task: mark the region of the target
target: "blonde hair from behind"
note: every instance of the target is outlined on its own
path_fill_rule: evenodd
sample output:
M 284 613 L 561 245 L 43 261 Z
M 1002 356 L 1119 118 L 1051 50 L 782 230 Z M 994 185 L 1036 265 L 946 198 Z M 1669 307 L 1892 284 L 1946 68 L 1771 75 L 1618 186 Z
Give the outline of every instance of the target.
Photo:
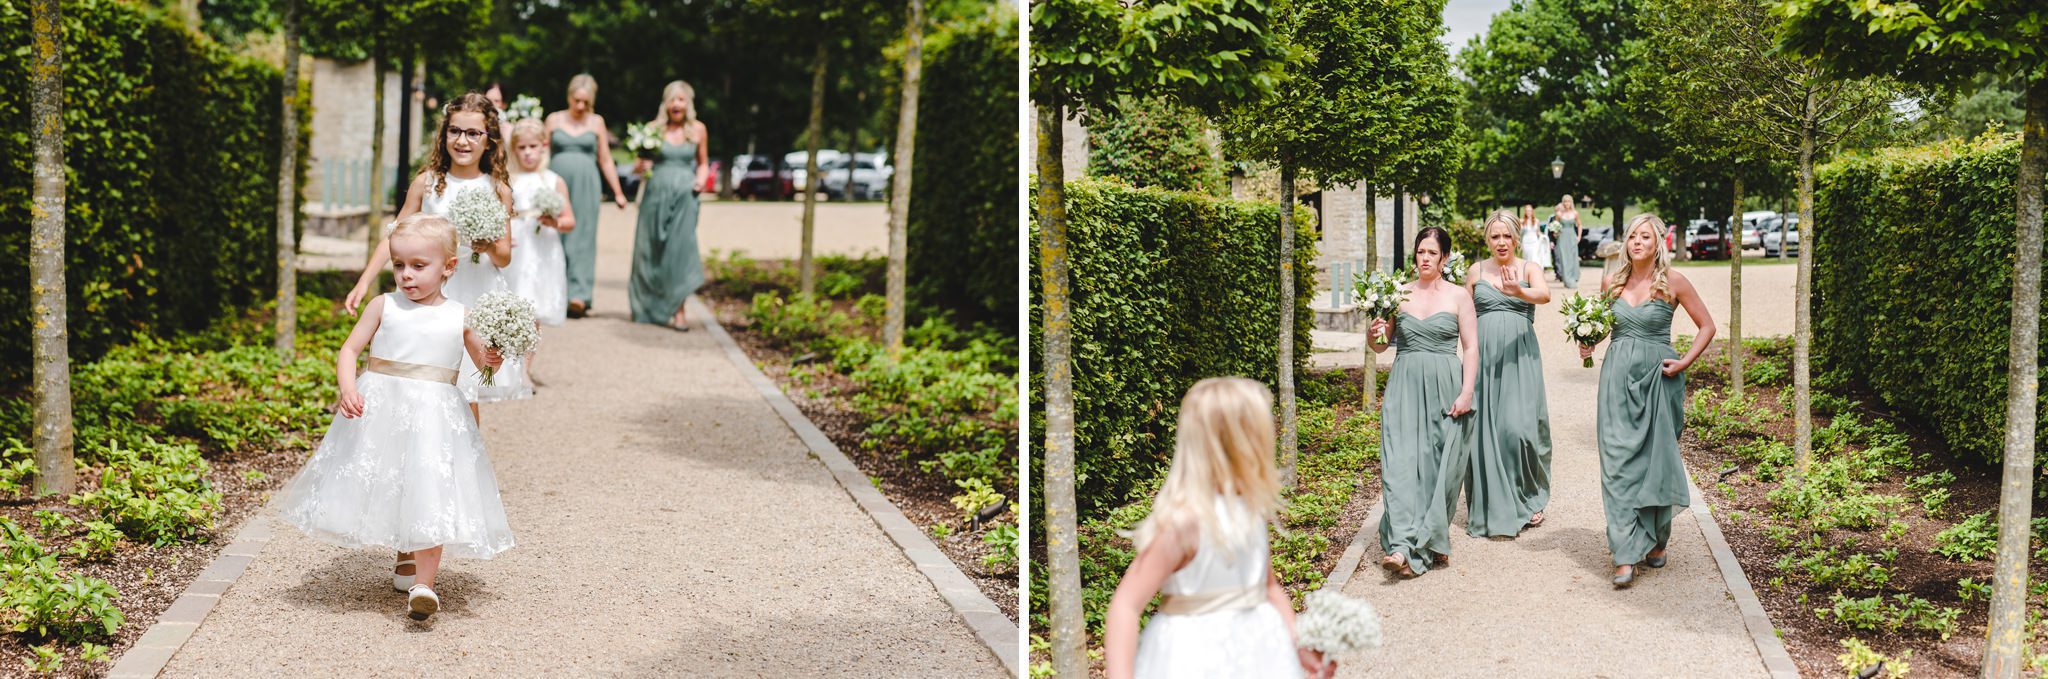
M 403 237 L 424 239 L 441 247 L 447 257 L 456 258 L 458 254 L 458 235 L 454 226 L 443 217 L 423 212 L 417 212 L 395 222 L 386 235 L 387 240 Z
M 1670 302 L 1674 301 L 1668 282 L 1671 254 L 1664 246 L 1668 227 L 1655 213 L 1644 213 L 1630 220 L 1618 243 L 1622 245 L 1624 260 L 1614 275 L 1607 291 L 1608 297 L 1618 297 L 1633 274 L 1634 266 L 1632 261 L 1626 260 L 1626 240 L 1639 228 L 1649 227 L 1657 250 L 1651 265 L 1652 298 Z
M 1482 226 L 1482 239 L 1490 238 L 1495 225 L 1502 225 L 1507 229 L 1510 235 L 1516 235 L 1520 220 L 1513 211 L 1506 209 L 1492 211 L 1488 216 Z
M 1280 487 L 1275 462 L 1275 427 L 1271 392 L 1262 384 L 1239 376 L 1202 379 L 1188 390 L 1181 404 L 1173 461 L 1150 514 L 1135 530 L 1134 542 L 1141 551 L 1164 531 L 1191 531 L 1200 538 L 1189 543 L 1191 549 L 1202 544 L 1236 547 L 1250 539 L 1265 539 L 1264 527 L 1278 515 Z M 1226 531 L 1215 501 L 1219 498 L 1236 499 L 1243 509 L 1260 521 L 1260 531 Z

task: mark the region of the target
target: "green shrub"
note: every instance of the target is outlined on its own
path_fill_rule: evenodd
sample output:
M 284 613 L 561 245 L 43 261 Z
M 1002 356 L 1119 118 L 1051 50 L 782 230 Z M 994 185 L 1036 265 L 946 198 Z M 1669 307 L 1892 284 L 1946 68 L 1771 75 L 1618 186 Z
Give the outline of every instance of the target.
M 147 5 L 109 0 L 64 0 L 63 6 L 66 167 L 65 265 L 72 360 L 87 362 L 112 346 L 150 332 L 198 329 L 217 317 L 263 300 L 274 290 L 280 71 L 256 59 L 232 53 Z M 22 379 L 30 363 L 27 267 L 32 164 L 28 86 L 0 87 L 0 215 L 0 269 L 10 272 L 0 294 L 0 383 Z M 20 3 L 0 3 L 0 44 L 27 46 L 29 31 L 28 7 Z M 25 48 L 0 62 L 0 82 L 27 83 L 30 65 Z M 309 154 L 301 147 L 298 173 L 301 187 Z M 301 129 L 308 128 L 310 108 L 300 108 Z
M 110 463 L 100 478 L 100 488 L 73 496 L 72 503 L 88 508 L 135 540 L 160 545 L 199 536 L 213 527 L 214 517 L 221 504 L 221 495 L 204 479 L 210 467 L 201 457 L 197 446 L 189 444 L 160 444 L 152 442 L 140 449 L 111 448 L 100 455 Z
M 1113 177 L 1134 187 L 1153 187 L 1173 191 L 1186 191 L 1215 196 L 1224 194 L 1227 187 L 1223 168 L 1206 135 L 1211 125 L 1200 113 L 1166 99 L 1127 96 L 1120 99 L 1114 115 L 1104 115 L 1087 131 L 1088 175 L 1098 177 Z
M 113 601 L 119 594 L 105 581 L 76 574 L 66 577 L 59 569 L 56 556 L 46 552 L 34 537 L 10 519 L 0 518 L 0 557 L 0 607 L 12 612 L 8 617 L 12 631 L 32 633 L 36 637 L 75 641 L 112 635 L 125 619 Z
M 1987 558 L 1995 552 L 1997 544 L 1997 529 L 1996 520 L 1990 512 L 1974 515 L 1936 534 L 1934 552 L 1954 561 L 1974 561 Z
M 1272 385 L 1277 373 L 1278 270 L 1278 208 L 1275 204 L 1212 199 L 1186 193 L 1131 188 L 1101 181 L 1083 180 L 1067 183 L 1070 304 L 1076 431 L 1077 493 L 1084 519 L 1125 502 L 1169 460 L 1178 405 L 1186 389 L 1201 378 L 1237 374 Z M 1317 237 L 1307 210 L 1299 210 L 1295 252 L 1295 376 L 1304 376 L 1314 318 L 1307 305 L 1315 292 L 1312 275 Z M 1031 404 L 1044 403 L 1043 361 L 1034 361 Z M 1044 414 L 1036 409 L 1031 420 L 1033 440 L 1043 440 Z M 1032 317 L 1044 318 L 1043 303 L 1034 277 Z M 1033 354 L 1038 354 L 1040 323 L 1031 323 Z
M 989 547 L 989 552 L 982 557 L 983 567 L 992 571 L 1003 572 L 1013 571 L 1017 563 L 1019 551 L 1018 538 L 1019 533 L 1015 523 L 1001 523 L 990 527 L 983 535 L 983 543 Z
M 923 304 L 954 310 L 967 320 L 992 322 L 1015 333 L 1019 264 L 1016 257 L 1019 138 L 1017 130 L 1017 55 L 1019 40 L 1015 11 L 997 2 L 986 14 L 926 34 L 911 201 L 907 222 L 908 253 L 905 272 L 914 299 Z
M 1844 157 L 1817 169 L 1815 207 L 1814 352 L 1819 370 L 1853 376 L 1895 409 L 1927 420 L 1956 453 L 1994 462 L 2001 458 L 2005 416 L 2014 239 L 2018 136 L 2005 134 Z M 2036 449 L 2048 449 L 2048 426 L 2037 432 Z M 2048 401 L 2042 402 L 2043 419 L 2048 421 Z M 2048 362 L 2036 368 L 2048 377 Z

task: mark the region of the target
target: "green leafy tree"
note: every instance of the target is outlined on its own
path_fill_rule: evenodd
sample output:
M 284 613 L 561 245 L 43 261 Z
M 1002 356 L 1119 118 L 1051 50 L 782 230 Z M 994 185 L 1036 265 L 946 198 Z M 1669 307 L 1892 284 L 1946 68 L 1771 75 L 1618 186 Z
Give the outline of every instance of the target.
M 68 494 L 75 490 L 72 407 L 70 387 L 65 270 L 65 198 L 66 176 L 64 156 L 63 23 L 58 0 L 32 0 L 32 64 L 30 68 L 31 132 L 34 160 L 30 214 L 31 223 L 30 272 L 34 326 L 33 353 L 33 443 L 36 466 L 34 489 L 35 495 Z
M 894 162 L 898 175 L 892 182 L 889 225 L 889 244 L 886 275 L 886 302 L 882 334 L 884 346 L 892 353 L 901 352 L 905 324 L 907 288 L 907 224 L 910 208 L 913 166 L 922 62 L 924 7 L 922 0 L 908 0 L 909 15 L 905 24 L 905 52 L 900 90 L 901 100 Z
M 274 349 L 284 361 L 291 361 L 294 351 L 297 310 L 296 261 L 297 248 L 295 216 L 297 204 L 296 170 L 299 132 L 296 96 L 299 91 L 298 69 L 300 58 L 298 15 L 299 0 L 286 0 L 281 33 L 285 47 L 283 83 L 280 89 L 281 103 L 281 139 L 278 187 L 277 232 L 278 291 L 276 300 Z
M 1193 110 L 1170 101 L 1159 99 L 1127 100 L 1117 102 L 1117 115 L 1088 130 L 1088 175 L 1102 177 L 1115 177 L 1137 187 L 1155 186 L 1164 189 L 1222 195 L 1225 190 L 1225 176 L 1208 137 L 1209 121 Z
M 1295 0 L 1282 5 L 1275 29 L 1301 57 L 1287 63 L 1284 77 L 1269 96 L 1234 109 L 1224 122 L 1226 148 L 1235 157 L 1273 161 L 1279 168 L 1281 242 L 1277 396 L 1280 413 L 1279 451 L 1282 483 L 1292 486 L 1298 449 L 1294 384 L 1295 329 L 1294 305 L 1284 302 L 1295 295 L 1293 263 L 1295 184 L 1297 173 L 1305 172 L 1324 187 L 1380 179 L 1399 172 L 1443 178 L 1440 146 L 1423 140 L 1456 125 L 1454 110 L 1440 94 L 1449 92 L 1445 51 L 1439 42 L 1443 4 L 1437 0 Z M 1372 176 L 1376 167 L 1386 175 Z
M 1218 113 L 1229 104 L 1260 98 L 1273 87 L 1285 49 L 1271 30 L 1271 10 L 1263 0 L 1139 0 L 1128 4 L 1114 0 L 1036 0 L 1031 3 L 1031 94 L 1037 106 L 1038 145 L 1036 214 L 1041 293 L 1046 438 L 1043 449 L 1044 491 L 1040 497 L 1045 516 L 1053 670 L 1061 676 L 1080 677 L 1087 672 L 1080 592 L 1074 466 L 1074 418 L 1064 180 L 1062 124 L 1071 112 L 1087 115 L 1113 107 L 1121 95 L 1161 95 L 1206 113 Z
M 1781 37 L 1784 47 L 1844 73 L 1883 75 L 1921 83 L 1957 82 L 1988 72 L 2024 84 L 2024 119 L 2016 189 L 2017 215 L 2005 439 L 1996 566 L 1982 677 L 2019 677 L 2027 633 L 2025 621 L 2028 533 L 2033 485 L 2039 349 L 2044 169 L 2048 171 L 2048 6 L 2029 0 L 1938 0 L 1922 3 L 1876 0 L 1784 0 L 1775 7 L 1784 20 Z
M 1527 0 L 1495 15 L 1485 35 L 1474 38 L 1458 55 L 1458 68 L 1466 83 L 1471 161 L 1460 180 L 1461 196 L 1474 211 L 1508 200 L 1551 203 L 1562 190 L 1590 193 L 1613 211 L 1613 226 L 1620 230 L 1624 206 L 1638 198 L 1646 183 L 1639 170 L 1659 152 L 1648 129 L 1625 108 L 1629 79 L 1643 37 L 1637 24 L 1643 3 L 1638 0 Z M 1552 161 L 1565 160 L 1565 177 L 1553 181 L 1550 171 Z

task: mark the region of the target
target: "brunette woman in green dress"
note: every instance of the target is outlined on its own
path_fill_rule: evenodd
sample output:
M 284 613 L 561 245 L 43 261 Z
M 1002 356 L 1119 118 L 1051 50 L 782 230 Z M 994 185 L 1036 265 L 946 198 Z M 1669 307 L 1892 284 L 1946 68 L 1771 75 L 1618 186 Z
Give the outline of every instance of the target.
M 1409 292 L 1395 323 L 1375 319 L 1369 335 L 1373 352 L 1381 353 L 1389 347 L 1381 341 L 1391 330 L 1399 348 L 1391 370 L 1382 405 L 1382 457 L 1383 509 L 1379 532 L 1383 554 L 1382 567 L 1395 574 L 1412 577 L 1449 563 L 1449 527 L 1466 476 L 1474 433 L 1472 408 L 1478 361 L 1477 322 L 1470 293 L 1442 277 L 1442 264 L 1452 245 L 1446 231 L 1433 226 L 1419 232 L 1414 252 L 1416 280 L 1403 286 Z

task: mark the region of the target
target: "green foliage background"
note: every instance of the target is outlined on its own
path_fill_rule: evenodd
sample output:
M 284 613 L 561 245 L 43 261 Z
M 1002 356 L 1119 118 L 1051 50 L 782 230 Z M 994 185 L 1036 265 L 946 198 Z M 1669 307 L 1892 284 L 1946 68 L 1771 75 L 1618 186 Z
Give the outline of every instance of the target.
M 2006 339 L 2011 318 L 2015 211 L 2014 188 L 2019 152 L 2018 136 L 2009 133 L 1846 157 L 1817 168 L 1814 292 L 1815 352 L 1821 367 L 1864 383 L 1893 407 L 1928 420 L 1955 452 L 1994 462 L 2001 458 L 2008 369 Z M 2037 448 L 2048 447 L 2048 427 L 2037 432 Z M 2048 378 L 2048 366 L 2036 367 Z
M 1116 115 L 1097 118 L 1100 124 L 1088 130 L 1088 175 L 1100 177 L 1115 177 L 1138 187 L 1153 186 L 1169 190 L 1221 195 L 1226 191 L 1224 171 L 1204 135 L 1210 123 L 1196 111 L 1161 98 L 1127 97 L 1118 105 Z
M 109 347 L 149 332 L 198 329 L 219 316 L 272 296 L 276 280 L 275 242 L 280 71 L 255 59 L 234 54 L 156 11 L 109 0 L 67 0 L 63 5 L 65 44 L 66 275 L 72 360 L 91 360 Z M 0 82 L 23 84 L 0 88 L 0 235 L 0 382 L 21 378 L 29 367 L 28 240 L 33 155 L 29 133 L 29 18 L 23 5 L 0 3 L 0 44 L 14 46 L 0 62 Z M 299 183 L 303 186 L 310 110 L 301 106 Z
M 1071 305 L 1076 423 L 1077 496 L 1083 521 L 1129 501 L 1170 463 L 1178 405 L 1187 387 L 1205 377 L 1239 375 L 1272 384 L 1277 372 L 1278 267 L 1278 206 L 1153 189 L 1136 189 L 1111 182 L 1085 179 L 1068 183 L 1069 253 L 1073 268 Z M 1304 375 L 1314 317 L 1310 311 L 1317 232 L 1307 209 L 1297 209 L 1296 264 L 1296 376 Z M 1043 368 L 1033 364 L 1033 404 L 1043 403 Z M 1033 440 L 1044 439 L 1044 411 L 1035 404 L 1031 424 Z M 1042 301 L 1034 278 L 1032 317 L 1042 317 Z M 1039 341 L 1037 324 L 1033 324 L 1033 344 Z
M 908 276 L 918 300 L 960 312 L 970 318 L 992 320 L 1015 336 L 1018 265 L 1016 255 L 1018 181 L 1016 177 L 1019 149 L 1016 113 L 1017 90 L 1015 73 L 1018 33 L 1015 12 L 995 7 L 981 17 L 951 24 L 927 37 L 919 103 L 918 134 L 908 226 Z

